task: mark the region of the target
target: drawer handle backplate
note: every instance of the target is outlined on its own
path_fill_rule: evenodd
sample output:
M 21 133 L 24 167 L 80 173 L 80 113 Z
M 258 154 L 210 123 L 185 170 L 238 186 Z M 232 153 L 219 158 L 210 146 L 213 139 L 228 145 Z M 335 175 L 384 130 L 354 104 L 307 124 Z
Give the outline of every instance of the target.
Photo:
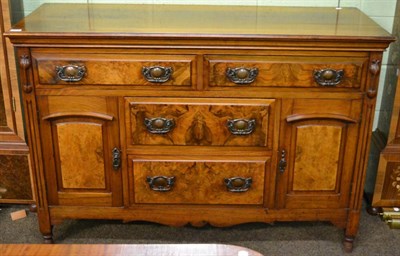
M 150 133 L 157 134 L 164 134 L 170 132 L 174 127 L 175 123 L 173 119 L 170 119 L 161 117 L 157 117 L 155 118 L 145 118 L 144 123 L 147 129 Z
M 155 176 L 153 177 L 147 176 L 146 180 L 152 190 L 162 192 L 166 192 L 171 190 L 173 186 L 175 181 L 175 177 L 174 176 L 170 177 L 164 176 Z
M 283 173 L 285 172 L 287 165 L 286 155 L 286 151 L 284 150 L 283 150 L 281 152 L 281 158 L 278 165 L 279 169 L 280 172 Z
M 226 75 L 229 80 L 234 83 L 240 85 L 253 83 L 256 78 L 259 72 L 258 68 L 248 68 L 240 67 L 238 68 L 227 68 L 226 71 Z
M 342 70 L 326 69 L 322 69 L 320 70 L 314 70 L 314 73 L 313 73 L 315 81 L 320 85 L 323 86 L 335 86 L 339 84 L 344 76 L 344 71 Z
M 247 178 L 239 177 L 233 177 L 231 178 L 225 178 L 224 181 L 227 188 L 229 192 L 244 192 L 248 191 L 251 186 L 252 182 L 252 178 L 251 177 Z
M 116 148 L 113 148 L 112 153 L 112 165 L 114 170 L 118 170 L 120 168 L 121 164 L 121 152 L 118 148 L 114 147 Z
M 153 83 L 162 83 L 166 82 L 170 79 L 173 72 L 173 71 L 172 67 L 154 66 L 150 66 L 152 67 L 143 67 L 142 69 L 142 73 L 146 80 Z
M 80 82 L 86 73 L 86 68 L 85 66 L 71 65 L 67 65 L 65 66 L 57 66 L 56 69 L 57 77 L 61 80 L 67 82 Z
M 251 134 L 254 130 L 256 125 L 256 123 L 255 119 L 234 119 L 232 120 L 227 120 L 227 126 L 230 132 L 234 135 L 247 135 Z

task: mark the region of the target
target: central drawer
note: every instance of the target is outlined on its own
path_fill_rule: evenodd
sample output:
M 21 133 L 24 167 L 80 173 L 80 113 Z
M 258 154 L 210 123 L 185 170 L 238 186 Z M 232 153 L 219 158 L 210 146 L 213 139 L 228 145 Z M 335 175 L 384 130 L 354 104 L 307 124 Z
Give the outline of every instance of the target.
M 137 98 L 129 97 L 125 99 L 127 134 L 127 143 L 129 148 L 138 145 L 164 145 L 187 146 L 252 146 L 272 148 L 272 136 L 273 138 L 275 99 L 210 99 L 188 98 Z
M 263 205 L 266 172 L 267 164 L 270 159 L 248 160 L 236 160 L 232 159 L 212 160 L 194 160 L 148 159 L 138 159 L 130 158 L 130 169 L 129 174 L 131 203 L 162 203 L 185 204 L 232 204 Z

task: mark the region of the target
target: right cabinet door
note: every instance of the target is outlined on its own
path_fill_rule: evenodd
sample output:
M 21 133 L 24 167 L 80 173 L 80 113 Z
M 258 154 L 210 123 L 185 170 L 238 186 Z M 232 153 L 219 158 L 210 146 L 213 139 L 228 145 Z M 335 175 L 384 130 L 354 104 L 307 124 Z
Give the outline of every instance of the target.
M 362 101 L 358 99 L 283 99 L 282 104 L 280 139 L 280 145 L 278 155 L 278 178 L 277 204 L 278 208 L 344 208 L 348 203 L 351 186 L 351 182 L 357 150 L 358 132 L 361 120 Z

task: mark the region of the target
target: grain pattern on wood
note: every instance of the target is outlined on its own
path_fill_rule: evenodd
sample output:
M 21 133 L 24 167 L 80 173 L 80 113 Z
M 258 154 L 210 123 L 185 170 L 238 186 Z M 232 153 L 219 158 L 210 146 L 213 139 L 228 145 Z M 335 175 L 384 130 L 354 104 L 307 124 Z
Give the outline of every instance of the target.
M 253 101 L 239 100 L 233 100 L 229 101 L 223 100 L 218 101 L 212 100 L 198 100 L 194 103 L 192 99 L 186 99 L 189 101 L 174 99 L 170 100 L 166 99 L 160 100 L 166 102 L 162 104 L 156 104 L 153 100 L 133 99 L 128 99 L 130 116 L 128 121 L 129 131 L 128 137 L 132 145 L 184 145 L 189 146 L 193 145 L 212 146 L 254 146 L 271 147 L 271 133 L 273 130 L 274 104 L 274 100 L 257 100 Z M 174 125 L 166 134 L 156 134 L 149 132 L 145 124 L 145 119 L 160 118 L 173 119 Z M 247 121 L 255 120 L 254 130 L 250 133 L 246 135 L 238 135 L 231 132 L 228 126 L 229 120 L 237 120 L 238 118 Z M 249 124 L 245 123 L 245 129 Z
M 64 33 L 99 33 L 116 34 L 122 37 L 130 36 L 130 33 L 159 35 L 164 33 L 191 36 L 199 35 L 201 37 L 214 35 L 221 37 L 237 36 L 243 38 L 253 38 L 259 36 L 274 38 L 281 36 L 290 37 L 306 37 L 313 36 L 314 38 L 333 37 L 344 40 L 348 37 L 390 37 L 389 33 L 382 29 L 366 15 L 354 8 L 344 8 L 339 12 L 333 8 L 275 7 L 265 6 L 220 6 L 192 5 L 133 5 L 75 4 L 50 4 L 44 5 L 33 14 L 27 17 L 15 27 L 28 32 L 58 32 L 61 26 Z M 68 17 L 68 23 L 63 17 Z
M 58 196 L 58 201 L 59 205 L 72 206 L 77 206 L 81 205 L 90 206 L 112 206 L 112 193 L 110 192 L 90 192 L 90 190 L 84 190 L 86 191 L 78 192 L 70 192 L 72 191 L 64 192 L 59 192 L 57 196 Z
M 122 201 L 121 172 L 113 170 L 112 157 L 112 148 L 119 148 L 119 127 L 118 108 L 116 98 L 110 97 L 99 97 L 67 96 L 38 96 L 40 114 L 39 118 L 41 127 L 40 131 L 43 150 L 45 152 L 44 163 L 46 167 L 46 182 L 53 185 L 47 188 L 48 205 L 63 205 L 74 206 L 83 205 L 106 206 L 120 206 Z
M 0 155 L 0 187 L 3 191 L 0 191 L 0 199 L 10 199 L 31 200 L 33 199 L 30 176 L 29 168 L 28 155 Z
M 1 87 L 1 83 L 0 85 L 0 126 L 6 126 L 7 124 L 6 113 L 5 109 L 4 100 L 3 91 Z
M 63 189 L 76 189 L 81 188 L 86 189 L 90 188 L 95 189 L 105 189 L 106 186 L 105 181 L 104 156 L 102 141 L 103 132 L 101 124 L 74 123 L 57 123 L 58 147 L 59 157 Z
M 55 95 L 47 98 L 42 98 L 47 100 L 48 111 L 52 113 L 62 113 L 69 112 L 69 113 L 76 112 L 74 113 L 88 112 L 107 113 L 107 108 L 106 99 L 103 97 L 99 97 L 77 96 L 71 97 L 59 96 Z
M 209 161 L 164 161 L 160 160 L 154 161 L 139 161 L 132 159 L 132 168 L 129 175 L 133 176 L 134 199 L 136 203 L 169 203 L 192 204 L 251 204 L 260 205 L 263 201 L 264 180 L 266 168 L 266 161 L 249 162 L 243 161 L 226 162 L 222 160 L 217 162 Z M 175 177 L 175 182 L 170 191 L 164 192 L 153 191 L 145 178 L 159 176 Z M 224 179 L 233 177 L 252 178 L 252 183 L 250 189 L 245 192 L 231 192 L 227 190 Z
M 375 185 L 372 206 L 377 207 L 395 207 L 399 205 L 400 201 L 400 151 L 397 143 L 393 145 L 388 144 L 380 156 L 377 175 Z
M 9 100 L 9 97 L 7 94 L 10 89 L 9 86 L 9 81 L 7 80 L 9 75 L 7 71 L 7 65 L 6 61 L 5 61 L 7 57 L 5 54 L 7 50 L 6 49 L 6 45 L 5 40 L 4 38 L 0 38 L 0 57 L 2 61 L 0 68 L 0 126 L 7 126 L 7 121 L 11 119 L 7 116 L 8 109 L 6 112 L 6 107 L 10 108 L 9 103 L 5 101 Z M 1 14 L 0 17 L 1 17 L 0 24 L 0 33 L 4 33 L 4 28 L 3 24 L 6 17 L 2 18 L 4 14 Z M 8 13 L 8 2 L 7 4 L 7 10 L 4 11 Z M 2 10 L 3 6 L 0 6 L 0 11 Z M 7 104 L 8 106 L 5 105 Z
M 315 125 L 313 126 L 307 125 L 296 127 L 296 158 L 294 163 L 293 186 L 293 191 L 331 191 L 335 190 L 337 182 L 340 153 L 342 138 L 342 127 L 338 126 L 322 126 Z
M 293 57 L 281 56 L 243 56 L 237 57 L 231 56 L 227 57 L 223 56 L 208 56 L 209 74 L 209 87 L 222 86 L 227 87 L 244 85 L 238 85 L 232 82 L 227 78 L 226 73 L 227 68 L 258 68 L 258 74 L 254 82 L 251 83 L 247 86 L 258 87 L 317 87 L 323 87 L 316 82 L 314 76 L 314 71 L 329 69 L 344 71 L 344 75 L 339 84 L 333 87 L 344 88 L 361 88 L 361 83 L 362 73 L 368 59 L 366 58 L 349 58 L 321 57 L 315 56 L 311 57 L 291 56 Z
M 277 195 L 279 207 L 292 209 L 297 208 L 329 208 L 344 207 L 348 202 L 351 185 L 348 181 L 352 178 L 354 169 L 357 143 L 359 139 L 358 130 L 360 123 L 359 117 L 361 112 L 362 102 L 357 100 L 353 101 L 347 100 L 308 99 L 307 103 L 303 98 L 283 101 L 281 128 L 281 148 L 287 150 L 287 167 L 285 171 L 280 173 Z
M 192 67 L 194 64 L 194 56 L 176 55 L 163 55 L 115 54 L 111 55 L 97 54 L 81 54 L 77 53 L 65 54 L 58 54 L 54 59 L 54 53 L 40 53 L 35 52 L 33 58 L 36 62 L 37 68 L 34 72 L 36 83 L 40 85 L 67 85 L 71 86 L 76 85 L 123 85 L 152 86 L 162 89 L 166 86 L 190 87 L 192 84 Z M 172 68 L 171 75 L 167 82 L 157 83 L 147 81 L 141 71 L 145 67 L 153 67 L 155 66 L 168 67 Z M 71 82 L 62 81 L 57 75 L 56 67 L 68 66 L 69 65 L 84 66 L 86 71 L 81 81 Z
M 386 174 L 384 186 L 384 191 L 382 194 L 382 199 L 385 199 L 400 200 L 400 162 L 388 162 L 386 169 Z
M 212 255 L 217 256 L 240 255 L 255 256 L 262 256 L 261 254 L 253 250 L 246 248 L 232 245 L 216 244 L 134 244 L 108 245 L 63 245 L 59 244 L 53 245 L 28 245 L 4 244 L 0 246 L 3 256 L 13 256 L 17 255 L 32 256 L 58 256 L 81 255 L 112 256 L 150 255 L 188 256 L 186 255 L 197 256 Z

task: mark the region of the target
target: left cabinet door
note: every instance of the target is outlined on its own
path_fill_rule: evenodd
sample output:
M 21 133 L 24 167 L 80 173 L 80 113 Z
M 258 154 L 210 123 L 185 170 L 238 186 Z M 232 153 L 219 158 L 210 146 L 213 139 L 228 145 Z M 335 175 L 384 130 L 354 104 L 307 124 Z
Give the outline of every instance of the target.
M 109 97 L 63 96 L 39 96 L 37 100 L 39 109 L 40 131 L 42 146 L 42 151 L 47 187 L 49 205 L 100 206 L 122 206 L 121 158 L 119 132 L 118 107 L 117 98 Z

